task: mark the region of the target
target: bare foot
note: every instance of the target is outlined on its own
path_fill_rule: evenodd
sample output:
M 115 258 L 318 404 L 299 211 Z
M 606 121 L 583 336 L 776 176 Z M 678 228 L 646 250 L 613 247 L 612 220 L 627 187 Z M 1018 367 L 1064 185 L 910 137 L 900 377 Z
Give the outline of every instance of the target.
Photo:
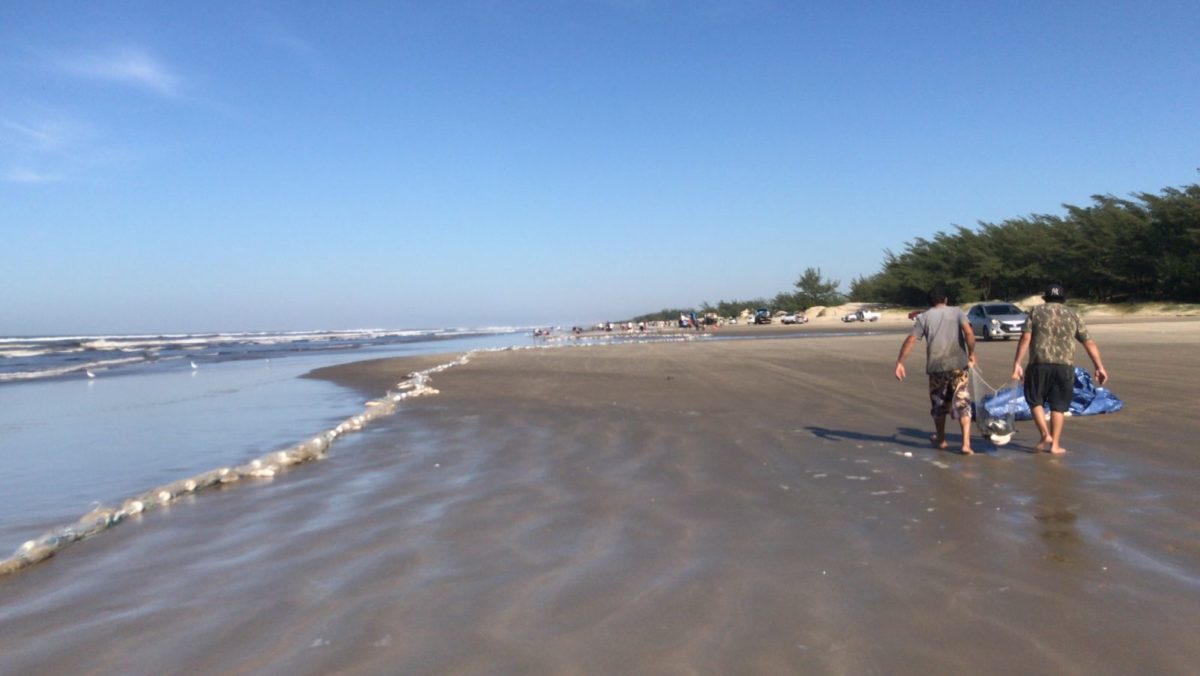
M 1067 449 L 1053 444 L 1049 451 L 1052 454 L 1063 454 L 1067 453 Z
M 1037 443 L 1034 447 L 1035 452 L 1044 452 L 1049 450 L 1048 447 L 1053 447 L 1053 440 L 1051 437 L 1047 436 Z
M 968 446 L 963 446 L 961 449 L 961 453 L 964 455 L 973 455 L 974 451 Z
M 943 450 L 948 448 L 948 443 L 944 439 L 940 439 L 935 435 L 931 435 L 929 438 L 930 443 L 934 448 Z

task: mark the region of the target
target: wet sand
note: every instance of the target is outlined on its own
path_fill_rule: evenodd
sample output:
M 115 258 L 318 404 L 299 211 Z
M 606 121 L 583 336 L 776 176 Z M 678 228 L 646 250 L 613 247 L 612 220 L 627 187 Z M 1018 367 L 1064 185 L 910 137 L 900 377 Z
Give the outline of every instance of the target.
M 1200 321 L 1100 324 L 1093 329 L 1125 412 L 1067 420 L 1067 457 L 1027 453 L 1036 437 L 1031 423 L 1020 423 L 1014 442 L 999 450 L 978 439 L 976 457 L 931 450 L 921 354 L 912 355 L 904 384 L 890 376 L 901 334 L 626 345 L 487 353 L 432 378 L 441 394 L 407 401 L 399 413 L 336 445 L 329 458 L 255 486 L 235 485 L 136 520 L 0 582 L 0 673 L 1031 673 L 1193 673 L 1200 660 L 1200 519 L 1198 434 Z M 361 362 L 316 374 L 373 396 L 438 359 Z M 994 385 L 1007 378 L 1015 342 L 980 344 L 981 367 Z

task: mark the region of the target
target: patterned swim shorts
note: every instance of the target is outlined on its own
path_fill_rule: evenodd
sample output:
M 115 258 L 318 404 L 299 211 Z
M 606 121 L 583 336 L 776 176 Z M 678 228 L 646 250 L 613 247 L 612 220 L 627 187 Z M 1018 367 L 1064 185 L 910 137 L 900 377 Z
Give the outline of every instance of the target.
M 960 369 L 950 371 L 938 372 L 929 374 L 929 391 L 931 403 L 931 415 L 937 417 L 949 415 L 954 420 L 971 416 L 971 402 L 969 388 L 969 374 L 967 370 Z

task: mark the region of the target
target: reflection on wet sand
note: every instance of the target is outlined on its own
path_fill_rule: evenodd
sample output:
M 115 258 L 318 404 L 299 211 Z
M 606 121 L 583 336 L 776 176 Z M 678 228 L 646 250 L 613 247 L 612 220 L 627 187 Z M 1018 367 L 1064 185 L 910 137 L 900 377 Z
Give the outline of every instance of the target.
M 190 671 L 501 673 L 1189 673 L 1200 658 L 1194 635 L 1200 604 L 1200 517 L 1195 500 L 1194 424 L 1148 404 L 1159 398 L 1200 409 L 1187 384 L 1200 367 L 1137 359 L 1152 347 L 1103 337 L 1114 380 L 1126 359 L 1137 364 L 1119 390 L 1129 407 L 1117 417 L 1072 421 L 1072 453 L 1058 459 L 1004 448 L 968 457 L 905 443 L 928 418 L 923 384 L 889 382 L 893 336 L 645 345 L 490 354 L 434 377 L 441 394 L 406 402 L 401 412 L 336 448 L 327 461 L 299 468 L 252 492 L 233 487 L 139 520 L 0 583 L 0 671 L 31 673 Z M 343 372 L 340 382 L 369 393 L 413 368 L 401 362 Z M 980 361 L 1011 359 L 1011 346 L 984 344 Z M 878 373 L 877 385 L 845 374 Z

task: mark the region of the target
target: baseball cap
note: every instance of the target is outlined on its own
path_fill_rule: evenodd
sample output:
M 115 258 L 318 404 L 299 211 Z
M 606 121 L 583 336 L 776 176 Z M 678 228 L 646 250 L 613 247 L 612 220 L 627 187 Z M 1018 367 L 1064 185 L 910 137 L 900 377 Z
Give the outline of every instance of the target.
M 1043 299 L 1048 300 L 1065 300 L 1065 292 L 1063 286 L 1057 283 L 1052 283 L 1046 286 L 1043 296 Z

